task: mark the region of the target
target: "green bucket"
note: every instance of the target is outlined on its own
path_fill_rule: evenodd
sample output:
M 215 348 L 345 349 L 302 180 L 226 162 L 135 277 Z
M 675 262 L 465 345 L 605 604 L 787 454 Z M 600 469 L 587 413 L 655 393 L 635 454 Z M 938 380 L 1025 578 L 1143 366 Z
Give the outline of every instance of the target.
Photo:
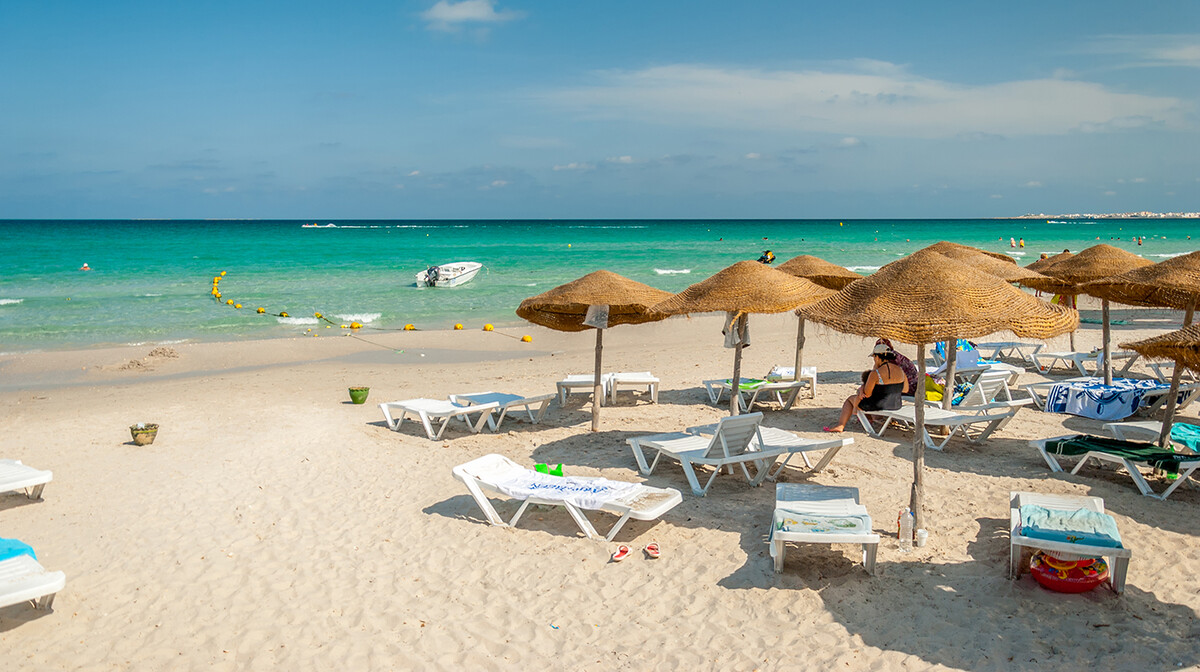
M 353 404 L 363 404 L 366 402 L 369 392 L 370 387 L 350 387 L 348 390 L 350 398 Z

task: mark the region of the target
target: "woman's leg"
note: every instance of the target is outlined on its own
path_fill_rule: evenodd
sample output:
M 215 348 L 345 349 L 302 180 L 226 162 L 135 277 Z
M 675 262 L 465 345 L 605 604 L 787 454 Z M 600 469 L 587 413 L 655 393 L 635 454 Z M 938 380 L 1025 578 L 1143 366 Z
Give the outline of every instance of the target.
M 843 405 L 839 419 L 836 425 L 824 428 L 826 431 L 837 432 L 844 431 L 846 424 L 857 410 L 861 397 L 858 393 L 847 398 Z

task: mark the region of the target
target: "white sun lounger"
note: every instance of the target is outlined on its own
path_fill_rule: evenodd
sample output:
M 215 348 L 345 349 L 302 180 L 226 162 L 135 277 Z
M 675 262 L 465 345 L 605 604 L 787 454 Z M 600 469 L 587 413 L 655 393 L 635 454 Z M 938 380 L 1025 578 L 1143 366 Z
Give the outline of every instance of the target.
M 1165 383 L 1169 383 L 1174 373 L 1175 365 L 1174 361 L 1147 361 L 1146 364 L 1154 374 L 1156 378 Z M 1185 368 L 1181 376 L 1181 380 L 1195 382 L 1197 379 L 1195 372 L 1190 369 Z
M 744 383 L 739 388 L 739 409 L 744 412 L 752 411 L 756 404 L 763 405 L 773 400 L 779 404 L 782 410 L 790 410 L 797 399 L 801 390 L 812 385 L 809 378 L 803 377 L 799 380 L 780 380 L 776 381 L 764 379 L 759 383 L 747 388 Z M 702 380 L 712 404 L 720 404 L 721 399 L 732 387 L 728 379 Z M 742 378 L 743 381 L 753 380 Z M 811 379 L 816 379 L 814 373 Z
M 956 434 L 960 434 L 972 444 L 980 444 L 1009 422 L 1023 404 L 1028 404 L 1028 399 L 1015 402 L 1000 402 L 967 408 L 957 407 L 950 412 L 938 407 L 929 406 L 925 410 L 923 440 L 928 448 L 941 451 Z M 915 427 L 915 407 L 907 403 L 900 409 L 865 412 L 860 410 L 857 414 L 858 420 L 868 434 L 876 438 L 882 438 L 883 433 L 891 426 Z M 948 431 L 939 443 L 934 441 L 928 431 L 927 427 L 944 427 Z M 877 429 L 867 416 L 883 417 L 883 422 Z
M 0 562 L 0 608 L 33 600 L 36 609 L 51 609 L 56 593 L 65 587 L 65 575 L 62 571 L 49 572 L 34 559 L 28 555 L 19 555 Z
M 494 526 L 514 527 L 530 504 L 564 506 L 588 539 L 601 537 L 583 512 L 584 509 L 605 511 L 618 515 L 619 519 L 603 539 L 610 542 L 628 519 L 655 520 L 683 501 L 679 490 L 597 478 L 552 476 L 524 468 L 506 457 L 496 454 L 489 454 L 453 468 L 453 475 L 465 485 L 489 522 Z M 496 495 L 521 499 L 522 503 L 510 521 L 503 520 L 485 494 L 485 490 Z
M 1081 382 L 1100 381 L 1096 376 L 1084 376 L 1052 381 L 1024 384 L 1019 389 L 1028 393 L 1036 406 L 1041 410 L 1045 410 L 1046 400 L 1052 386 L 1059 384 Z M 1147 390 L 1143 393 L 1142 404 L 1135 412 L 1140 415 L 1150 415 L 1165 405 L 1170 390 L 1164 387 L 1156 390 Z M 1178 387 L 1181 398 L 1176 408 L 1177 412 L 1187 407 L 1200 396 L 1200 384 L 1194 383 L 1183 383 Z
M 1084 365 L 1091 365 L 1093 373 L 1098 373 L 1103 366 L 1101 350 L 1087 352 L 1065 351 L 1053 352 L 1041 352 L 1032 354 L 1030 360 L 1040 372 L 1047 373 L 1056 365 L 1060 363 L 1069 368 L 1073 366 L 1083 376 L 1090 375 Z M 1125 375 L 1140 356 L 1137 352 L 1121 350 L 1110 352 L 1110 358 L 1115 362 L 1119 360 L 1126 360 L 1124 366 L 1114 374 Z
M 637 390 L 645 388 L 651 398 L 651 403 L 657 403 L 660 380 L 648 372 L 618 372 L 610 374 L 608 386 L 611 403 L 616 403 L 617 393 L 621 388 Z
M 1010 495 L 1010 563 L 1009 574 L 1012 579 L 1019 578 L 1026 565 L 1024 548 L 1037 549 L 1060 555 L 1083 557 L 1108 557 L 1110 570 L 1110 585 L 1115 593 L 1123 593 L 1131 553 L 1131 549 L 1088 545 L 1033 538 L 1024 536 L 1021 525 L 1020 509 L 1021 505 L 1035 505 L 1050 509 L 1069 511 L 1084 509 L 1105 514 L 1103 499 L 1099 497 L 1060 495 L 1012 491 Z
M 1005 342 L 976 343 L 976 348 L 980 353 L 981 358 L 994 360 L 1003 356 L 1007 356 L 1025 361 L 1033 361 L 1031 356 L 1041 351 L 1044 347 L 1045 343 L 1031 343 L 1009 341 Z
M 769 544 L 775 572 L 779 573 L 783 571 L 786 542 L 830 544 L 838 543 L 861 544 L 863 566 L 868 574 L 873 574 L 880 536 L 872 531 L 872 524 L 866 508 L 860 504 L 857 488 L 828 486 L 812 484 L 778 483 L 776 488 L 776 501 Z
M 411 414 L 419 417 L 429 438 L 433 440 L 439 440 L 452 419 L 460 417 L 472 433 L 478 433 L 491 416 L 491 411 L 499 407 L 497 402 L 467 405 L 461 405 L 445 400 L 419 398 L 394 402 L 386 402 L 379 404 L 389 428 L 394 431 L 398 431 L 407 415 Z M 442 420 L 436 432 L 432 425 L 432 420 Z M 397 409 L 400 413 L 398 418 L 393 419 L 392 412 Z M 478 419 L 472 422 L 470 418 L 471 414 L 479 414 Z
M 582 391 L 590 395 L 594 390 L 595 384 L 594 374 L 570 374 L 556 383 L 560 405 L 565 404 L 571 392 Z M 604 399 L 609 393 L 611 378 L 613 374 L 601 374 L 601 404 L 603 405 Z
M 555 392 L 531 397 L 523 397 L 519 395 L 488 391 L 477 393 L 449 395 L 450 401 L 455 404 L 466 406 L 485 404 L 495 402 L 498 406 L 498 415 L 489 413 L 487 418 L 488 426 L 493 432 L 497 431 L 510 410 L 517 409 L 523 410 L 532 424 L 538 424 L 543 419 L 551 401 L 556 397 Z
M 650 475 L 664 455 L 680 461 L 693 493 L 698 496 L 705 496 L 716 477 L 724 467 L 739 466 L 751 486 L 758 486 L 769 474 L 771 466 L 780 455 L 788 451 L 784 447 L 776 447 L 759 450 L 758 446 L 766 445 L 759 431 L 762 412 L 722 418 L 711 437 L 679 432 L 634 437 L 627 439 L 642 474 Z M 707 465 L 715 469 L 707 483 L 701 488 L 693 465 Z M 644 449 L 656 450 L 653 462 L 647 464 Z M 755 463 L 758 472 L 752 476 L 746 465 L 749 461 Z
M 1200 466 L 1200 456 L 1179 455 L 1179 474 L 1175 481 L 1160 495 L 1155 493 L 1141 472 L 1139 466 L 1146 463 L 1118 455 L 1096 450 L 1082 454 L 1070 473 L 1076 475 L 1091 458 L 1099 462 L 1109 462 L 1125 469 L 1142 495 L 1161 500 L 1167 499 L 1172 492 L 1185 483 Z M 1031 440 L 1028 445 L 1037 449 L 1052 472 L 1060 473 L 1065 472 L 1058 460 L 1061 456 L 1052 454 L 1047 447 L 1048 442 L 1075 437 L 1078 433 L 1060 436 Z
M 777 478 L 793 456 L 799 454 L 809 470 L 814 473 L 821 471 L 829 464 L 840 449 L 853 443 L 853 438 L 821 439 L 805 438 L 788 431 L 771 427 L 759 426 L 759 433 L 764 443 L 757 449 L 769 451 L 783 449 L 784 460 L 775 464 L 774 470 L 768 473 L 767 480 L 773 480 Z M 691 427 L 685 429 L 685 433 L 707 436 L 712 435 L 718 427 L 718 423 Z M 809 453 L 824 452 L 814 467 L 809 457 Z
M 52 480 L 52 472 L 48 470 L 39 470 L 26 466 L 17 460 L 5 459 L 0 459 L 0 493 L 24 491 L 27 497 L 34 500 L 40 499 L 45 485 Z

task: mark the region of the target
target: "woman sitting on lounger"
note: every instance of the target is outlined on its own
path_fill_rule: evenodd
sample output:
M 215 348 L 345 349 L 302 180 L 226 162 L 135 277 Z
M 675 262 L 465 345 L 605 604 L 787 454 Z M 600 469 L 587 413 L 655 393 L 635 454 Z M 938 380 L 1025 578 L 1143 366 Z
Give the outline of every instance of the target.
M 838 424 L 823 428 L 827 432 L 843 432 L 845 425 L 857 411 L 896 410 L 902 406 L 901 395 L 909 391 L 909 382 L 904 372 L 895 360 L 895 354 L 887 345 L 877 343 L 872 353 L 875 366 L 857 392 L 849 397 L 844 403 Z

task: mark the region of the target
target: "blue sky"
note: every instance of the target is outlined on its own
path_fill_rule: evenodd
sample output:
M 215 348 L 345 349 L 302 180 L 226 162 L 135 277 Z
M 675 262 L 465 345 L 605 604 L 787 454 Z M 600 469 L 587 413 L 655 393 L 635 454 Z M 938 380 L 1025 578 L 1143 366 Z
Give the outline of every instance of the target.
M 0 11 L 0 218 L 910 218 L 1010 216 L 1030 212 L 1200 211 L 1200 2 L 782 2 L 559 2 L 524 0 L 211 2 L 3 0 Z

